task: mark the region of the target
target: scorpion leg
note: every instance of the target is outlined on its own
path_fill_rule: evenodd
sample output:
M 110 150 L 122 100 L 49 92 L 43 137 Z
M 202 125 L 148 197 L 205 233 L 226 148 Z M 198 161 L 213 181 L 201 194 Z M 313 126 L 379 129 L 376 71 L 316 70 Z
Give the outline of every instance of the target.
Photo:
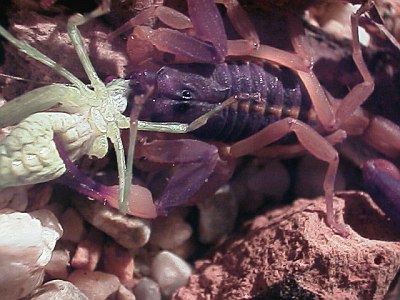
M 370 10 L 372 3 L 369 1 L 362 5 L 356 13 L 352 15 L 351 19 L 353 51 L 353 59 L 364 81 L 355 86 L 344 98 L 341 102 L 335 114 L 336 120 L 336 129 L 340 126 L 342 122 L 346 121 L 363 102 L 365 102 L 372 93 L 374 89 L 374 80 L 368 70 L 362 55 L 361 47 L 359 39 L 359 34 L 358 30 L 359 18 L 362 14 Z
M 304 148 L 316 157 L 328 163 L 328 168 L 324 182 L 324 188 L 327 207 L 327 223 L 340 234 L 347 237 L 348 232 L 344 224 L 338 223 L 335 219 L 333 207 L 333 201 L 334 183 L 337 172 L 339 160 L 337 152 L 328 141 L 309 126 L 301 121 L 291 118 L 287 118 L 276 122 L 266 127 L 257 133 L 247 138 L 232 145 L 230 149 L 230 154 L 234 157 L 239 157 L 248 154 L 250 154 L 259 149 L 278 140 L 292 132 L 295 133 L 299 141 Z
M 356 110 L 371 94 L 374 88 L 374 81 L 368 70 L 362 57 L 361 46 L 359 41 L 358 26 L 359 17 L 364 13 L 370 9 L 372 3 L 368 2 L 362 5 L 356 13 L 352 15 L 351 21 L 353 40 L 353 59 L 364 81 L 356 85 L 340 102 L 336 110 L 329 101 L 323 89 L 311 68 L 306 72 L 298 71 L 299 76 L 303 82 L 309 94 L 318 117 L 324 128 L 330 131 L 338 129 L 342 123 L 346 121 Z M 304 29 L 300 21 L 296 18 L 291 18 L 289 22 L 289 30 L 291 31 L 292 43 L 296 52 L 305 59 L 312 62 L 312 57 L 310 56 L 311 50 L 306 40 Z

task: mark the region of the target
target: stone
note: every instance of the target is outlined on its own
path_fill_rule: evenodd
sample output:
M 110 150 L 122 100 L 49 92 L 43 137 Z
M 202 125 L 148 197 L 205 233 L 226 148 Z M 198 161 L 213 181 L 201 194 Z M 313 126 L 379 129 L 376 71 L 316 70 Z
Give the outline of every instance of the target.
M 120 283 L 118 279 L 115 275 L 108 274 L 103 272 L 95 271 L 96 272 L 80 270 L 73 271 L 67 279 L 76 286 L 80 290 L 91 300 L 105 300 L 111 295 L 118 291 L 120 287 Z
M 89 298 L 84 294 L 75 286 L 71 282 L 60 280 L 54 280 L 46 283 L 40 287 L 35 290 L 29 299 L 32 300 L 46 300 L 50 299 L 55 300 L 62 300 L 66 299 L 71 300 L 89 300 Z
M 68 269 L 70 265 L 70 252 L 65 250 L 66 249 L 58 249 L 53 251 L 52 256 L 49 262 L 45 267 L 45 270 L 46 274 L 50 275 L 54 278 L 62 279 L 66 279 L 68 276 Z
M 150 243 L 159 247 L 162 249 L 169 250 L 177 247 L 181 245 L 191 237 L 193 231 L 191 226 L 185 221 L 182 215 L 178 212 L 173 212 L 166 217 L 159 217 L 153 221 L 152 226 L 152 233 L 150 239 Z
M 245 225 L 241 232 L 218 247 L 209 259 L 203 259 L 195 262 L 195 274 L 191 276 L 187 285 L 176 292 L 171 299 L 241 299 L 277 297 L 293 297 L 297 299 L 383 299 L 391 283 L 400 269 L 400 235 L 392 224 L 365 193 L 353 191 L 339 194 L 341 198 L 335 198 L 334 206 L 340 221 L 344 219 L 350 234 L 347 238 L 338 235 L 325 223 L 326 204 L 324 198 L 313 200 L 299 199 L 290 206 L 285 206 L 266 212 Z
M 148 242 L 151 231 L 149 221 L 134 217 L 121 214 L 115 209 L 109 207 L 99 202 L 88 200 L 79 196 L 77 199 L 73 199 L 73 204 L 75 207 L 81 214 L 85 220 L 114 239 L 118 243 L 125 248 L 134 250 L 140 248 Z
M 92 227 L 88 232 L 86 236 L 80 241 L 77 247 L 73 257 L 71 261 L 71 266 L 75 268 L 90 271 L 94 271 L 99 263 L 102 254 L 102 250 L 104 239 L 104 234 L 100 231 Z
M 104 245 L 103 250 L 103 255 L 102 259 L 104 271 L 117 276 L 122 284 L 130 282 L 133 278 L 135 268 L 133 256 L 128 249 L 124 248 L 112 240 L 107 240 Z
M 225 185 L 218 190 L 215 195 L 198 203 L 199 213 L 199 241 L 206 244 L 216 242 L 223 237 L 230 233 L 234 227 L 238 213 L 238 203 L 236 198 L 229 188 L 229 185 Z
M 3 210 L 0 215 L 0 294 L 2 299 L 18 299 L 28 295 L 43 282 L 44 274 L 44 269 L 50 260 L 56 243 L 62 234 L 62 229 L 56 217 L 49 210 L 41 210 L 28 213 L 13 212 Z
M 118 300 L 136 300 L 136 298 L 134 294 L 128 289 L 123 285 L 121 283 L 119 290 L 117 291 L 116 298 Z
M 160 289 L 157 283 L 155 282 L 151 279 L 147 277 L 143 277 L 143 278 L 139 280 L 134 289 L 134 293 L 137 299 L 144 300 L 161 300 L 162 298 Z
M 82 217 L 76 210 L 72 208 L 68 208 L 61 216 L 59 220 L 64 230 L 64 233 L 62 239 L 65 240 L 71 241 L 77 243 L 81 240 L 85 232 L 84 223 Z
M 171 296 L 179 287 L 184 286 L 187 282 L 190 275 L 192 271 L 190 265 L 183 260 L 179 257 L 168 251 L 161 251 L 154 259 L 151 268 L 151 275 L 153 279 L 157 282 L 163 295 L 167 296 Z

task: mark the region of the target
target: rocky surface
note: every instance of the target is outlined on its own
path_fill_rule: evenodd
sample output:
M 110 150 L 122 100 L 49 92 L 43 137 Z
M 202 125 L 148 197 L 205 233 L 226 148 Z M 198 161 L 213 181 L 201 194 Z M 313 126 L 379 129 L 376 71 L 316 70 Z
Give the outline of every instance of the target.
M 186 287 L 182 288 L 174 295 L 173 299 L 243 299 L 252 299 L 256 297 L 277 297 L 289 299 L 382 299 L 400 268 L 400 234 L 395 231 L 391 224 L 365 193 L 348 192 L 341 195 L 344 199 L 336 198 L 335 205 L 340 217 L 343 212 L 344 219 L 351 233 L 347 239 L 334 233 L 325 223 L 325 202 L 322 197 L 315 201 L 300 199 L 291 206 L 282 207 L 268 212 L 255 218 L 244 227 L 241 234 L 232 238 L 216 249 L 211 258 L 199 260 L 195 264 L 195 274 L 191 276 Z
M 114 239 L 119 244 L 129 249 L 136 249 L 146 244 L 150 237 L 151 229 L 148 221 L 141 219 L 120 214 L 117 210 L 104 205 L 102 203 L 95 201 L 88 201 L 82 198 L 73 200 L 73 202 L 75 207 L 87 222 L 88 222 Z

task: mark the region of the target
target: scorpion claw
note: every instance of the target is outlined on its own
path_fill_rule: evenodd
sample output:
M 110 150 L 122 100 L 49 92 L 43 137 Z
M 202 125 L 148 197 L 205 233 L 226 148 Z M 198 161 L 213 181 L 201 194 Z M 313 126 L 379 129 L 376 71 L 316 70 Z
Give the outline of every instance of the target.
M 127 214 L 138 217 L 149 219 L 155 218 L 157 217 L 156 208 L 153 202 L 152 196 L 149 190 L 141 186 L 137 185 L 131 185 L 130 190 L 129 197 L 127 200 L 128 207 Z M 111 186 L 106 186 L 102 185 L 100 193 L 103 197 L 103 201 L 107 202 L 108 205 L 114 208 L 119 209 L 119 185 Z
M 370 159 L 362 166 L 365 187 L 367 191 L 373 198 L 376 203 L 397 226 L 400 226 L 400 172 L 397 167 L 388 161 L 381 159 Z

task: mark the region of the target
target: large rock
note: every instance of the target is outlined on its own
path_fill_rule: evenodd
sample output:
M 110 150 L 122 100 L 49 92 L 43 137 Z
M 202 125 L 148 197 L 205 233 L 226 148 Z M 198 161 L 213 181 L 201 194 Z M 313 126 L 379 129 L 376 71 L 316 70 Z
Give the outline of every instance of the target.
M 323 198 L 315 200 L 297 200 L 293 205 L 279 208 L 257 217 L 245 226 L 242 234 L 231 239 L 218 248 L 210 259 L 196 261 L 196 273 L 190 277 L 188 285 L 182 288 L 174 295 L 173 299 L 242 299 L 274 297 L 296 299 L 382 299 L 400 267 L 400 235 L 367 195 L 359 192 L 348 192 L 341 195 L 344 199 L 336 199 L 335 206 L 341 216 L 344 211 L 344 218 L 350 231 L 350 236 L 346 238 L 336 234 L 325 224 L 325 202 Z

